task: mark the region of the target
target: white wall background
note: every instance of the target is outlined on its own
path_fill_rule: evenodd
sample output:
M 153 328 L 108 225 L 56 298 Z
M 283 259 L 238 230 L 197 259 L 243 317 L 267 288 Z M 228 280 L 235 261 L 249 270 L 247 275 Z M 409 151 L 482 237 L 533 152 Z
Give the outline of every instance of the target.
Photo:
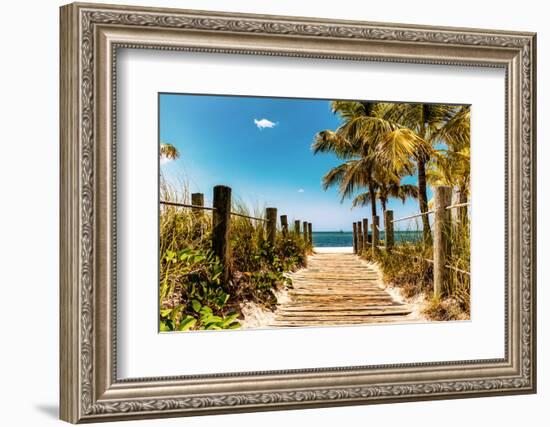
M 58 385 L 58 78 L 58 8 L 62 3 L 56 0 L 8 2 L 2 6 L 0 88 L 0 315 L 2 347 L 0 354 L 0 418 L 4 425 L 44 426 L 62 424 L 57 419 Z M 169 420 L 128 422 L 123 425 L 163 425 L 214 426 L 222 423 L 227 426 L 257 426 L 299 425 L 328 426 L 342 424 L 396 425 L 405 421 L 410 426 L 469 426 L 489 422 L 496 426 L 547 425 L 550 379 L 547 367 L 550 351 L 546 328 L 549 321 L 548 308 L 550 293 L 545 285 L 549 278 L 550 270 L 546 260 L 550 246 L 543 238 L 548 232 L 549 203 L 546 194 L 550 172 L 543 167 L 550 159 L 549 148 L 542 142 L 547 139 L 550 127 L 542 119 L 550 115 L 547 77 L 550 72 L 550 31 L 546 19 L 549 15 L 544 3 L 533 0 L 484 2 L 468 0 L 458 2 L 389 0 L 381 3 L 344 0 L 333 2 L 282 0 L 267 2 L 236 0 L 143 1 L 133 0 L 134 4 L 188 8 L 364 20 L 534 31 L 538 32 L 538 112 L 539 166 L 538 178 L 539 328 L 539 395 L 484 398 L 477 399 L 245 414 Z

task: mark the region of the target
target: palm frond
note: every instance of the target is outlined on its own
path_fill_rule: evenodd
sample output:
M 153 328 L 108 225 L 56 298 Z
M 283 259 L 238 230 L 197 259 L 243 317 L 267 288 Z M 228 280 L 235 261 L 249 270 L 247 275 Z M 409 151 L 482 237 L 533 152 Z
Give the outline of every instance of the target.
M 372 184 L 372 165 L 368 158 L 360 158 L 362 159 L 348 161 L 345 173 L 342 176 L 339 187 L 339 191 L 343 200 L 354 194 L 357 189 L 366 187 L 370 184 Z
M 470 145 L 470 106 L 461 106 L 443 126 L 438 131 L 436 137 L 444 141 L 455 150 L 459 150 Z
M 348 169 L 348 163 L 343 163 L 340 165 L 335 167 L 325 174 L 322 179 L 322 186 L 325 191 L 332 186 L 340 184 L 342 180 L 344 175 Z
M 421 156 L 428 157 L 432 154 L 433 149 L 429 143 L 423 139 L 415 132 L 407 128 L 400 128 L 388 133 L 380 142 L 376 154 L 377 158 L 382 161 L 390 159 L 387 165 L 397 170 L 405 170 L 410 171 L 412 167 L 411 158 L 417 158 Z
M 419 193 L 418 186 L 411 184 L 401 184 L 398 188 L 396 193 L 391 196 L 399 198 L 404 204 L 406 200 L 408 198 L 418 199 Z
M 361 206 L 366 206 L 370 204 L 371 202 L 371 198 L 370 193 L 366 192 L 358 195 L 353 199 L 352 204 L 352 208 L 358 207 Z
M 174 160 L 179 158 L 179 152 L 175 146 L 171 144 L 165 143 L 161 143 L 159 153 L 160 153 L 160 157 L 163 157 L 167 159 Z
M 340 158 L 348 158 L 356 152 L 355 148 L 348 139 L 334 131 L 328 130 L 318 132 L 315 136 L 315 140 L 311 147 L 314 154 L 332 152 Z

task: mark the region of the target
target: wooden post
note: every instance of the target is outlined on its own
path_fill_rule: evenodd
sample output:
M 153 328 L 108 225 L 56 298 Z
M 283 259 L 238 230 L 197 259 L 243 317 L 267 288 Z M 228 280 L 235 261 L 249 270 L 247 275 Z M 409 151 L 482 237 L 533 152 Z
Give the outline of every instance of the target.
M 373 253 L 374 252 L 378 250 L 379 238 L 379 219 L 378 215 L 373 217 L 372 230 L 372 237 L 371 237 Z
M 277 208 L 269 207 L 266 210 L 266 217 L 267 221 L 266 225 L 267 233 L 267 240 L 270 246 L 273 247 L 275 246 L 276 233 L 277 219 Z
M 219 259 L 222 266 L 222 282 L 224 285 L 228 283 L 231 277 L 231 262 L 230 243 L 229 239 L 230 233 L 231 197 L 231 188 L 226 186 L 219 185 L 214 187 L 213 194 L 213 205 L 214 209 L 212 217 L 212 249 L 214 253 Z
M 202 193 L 192 193 L 191 196 L 191 204 L 194 206 L 199 206 L 203 207 L 204 205 L 204 194 Z M 202 216 L 203 214 L 203 209 L 197 208 L 192 208 L 192 212 L 197 216 Z
M 356 254 L 357 252 L 357 224 L 355 221 L 353 224 L 353 253 Z
M 363 252 L 364 243 L 363 242 L 363 237 L 362 222 L 360 221 L 358 222 L 357 223 L 357 253 L 360 254 Z
M 394 235 L 393 214 L 393 210 L 387 210 L 384 217 L 385 237 L 385 243 L 387 251 L 391 251 L 394 245 Z
M 369 240 L 368 229 L 368 220 L 367 218 L 363 218 L 362 222 L 363 224 L 363 250 L 366 250 L 368 247 Z
M 282 232 L 285 237 L 288 233 L 288 220 L 287 215 L 282 215 L 280 216 L 281 226 Z
M 303 221 L 303 239 L 306 244 L 309 242 L 308 233 L 308 229 L 307 222 L 305 221 Z
M 449 276 L 446 270 L 446 265 L 450 256 L 451 245 L 450 244 L 451 218 L 451 211 L 447 207 L 451 205 L 452 193 L 452 188 L 448 186 L 439 186 L 434 189 L 435 206 L 434 225 L 434 244 L 433 249 L 434 257 L 434 298 L 439 299 L 442 294 L 446 281 Z
M 300 220 L 295 220 L 294 225 L 294 230 L 295 234 L 299 236 L 300 234 Z
M 312 223 L 308 223 L 308 236 L 310 245 L 313 245 L 312 230 Z

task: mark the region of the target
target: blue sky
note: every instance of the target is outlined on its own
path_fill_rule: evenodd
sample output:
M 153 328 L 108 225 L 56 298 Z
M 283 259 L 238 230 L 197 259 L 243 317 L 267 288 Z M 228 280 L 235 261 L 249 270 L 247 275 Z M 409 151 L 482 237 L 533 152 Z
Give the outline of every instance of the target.
M 352 223 L 370 215 L 370 207 L 351 208 L 351 200 L 346 200 L 342 205 L 336 188 L 323 190 L 321 184 L 322 175 L 342 162 L 332 154 L 312 154 L 311 147 L 315 134 L 321 130 L 338 128 L 341 120 L 330 111 L 330 100 L 323 100 L 170 94 L 160 94 L 160 141 L 175 145 L 181 154 L 179 159 L 161 163 L 161 172 L 168 181 L 177 187 L 186 181 L 191 192 L 201 192 L 205 194 L 206 203 L 210 205 L 213 186 L 220 184 L 232 186 L 234 197 L 238 198 L 254 209 L 276 206 L 279 214 L 288 214 L 289 220 L 298 219 L 312 222 L 316 231 L 351 230 Z M 389 204 L 396 218 L 418 212 L 417 202 L 411 199 L 404 204 L 397 200 L 392 200 Z M 416 184 L 416 177 L 407 177 L 402 181 Z

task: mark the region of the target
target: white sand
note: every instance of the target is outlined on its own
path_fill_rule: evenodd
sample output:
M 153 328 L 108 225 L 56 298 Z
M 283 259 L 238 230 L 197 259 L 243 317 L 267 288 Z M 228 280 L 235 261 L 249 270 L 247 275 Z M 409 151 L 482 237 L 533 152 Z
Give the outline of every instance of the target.
M 240 321 L 242 329 L 259 328 L 263 328 L 275 322 L 276 315 L 275 312 L 251 302 L 246 302 L 240 306 L 244 319 Z M 285 288 L 274 292 L 277 299 L 277 305 L 288 302 L 290 298 L 288 294 L 288 290 L 285 286 Z
M 382 275 L 379 267 L 377 263 L 369 262 L 365 260 L 361 261 L 378 272 L 378 286 L 383 289 L 391 295 L 393 299 L 400 303 L 407 304 L 412 311 L 407 317 L 411 321 L 430 321 L 423 313 L 428 303 L 425 294 L 419 294 L 412 297 L 407 297 L 402 294 L 401 288 L 387 284 L 382 279 Z
M 317 253 L 353 253 L 353 247 L 314 247 L 314 252 Z

